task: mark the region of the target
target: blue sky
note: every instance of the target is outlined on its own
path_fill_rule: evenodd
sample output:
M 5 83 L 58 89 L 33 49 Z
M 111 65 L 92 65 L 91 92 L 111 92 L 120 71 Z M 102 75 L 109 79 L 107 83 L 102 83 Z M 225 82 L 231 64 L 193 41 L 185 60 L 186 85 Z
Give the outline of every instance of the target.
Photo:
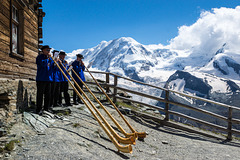
M 240 0 L 43 0 L 43 9 L 46 14 L 43 25 L 43 37 L 44 44 L 48 44 L 52 47 L 59 50 L 63 50 L 67 52 L 71 52 L 76 49 L 84 49 L 93 47 L 100 43 L 103 39 L 107 41 L 121 37 L 131 37 L 140 43 L 147 45 L 148 44 L 168 44 L 168 41 L 178 35 L 178 27 L 185 25 L 191 25 L 198 19 L 202 11 L 209 11 L 213 8 L 218 8 L 223 7 L 234 8 L 240 4 Z

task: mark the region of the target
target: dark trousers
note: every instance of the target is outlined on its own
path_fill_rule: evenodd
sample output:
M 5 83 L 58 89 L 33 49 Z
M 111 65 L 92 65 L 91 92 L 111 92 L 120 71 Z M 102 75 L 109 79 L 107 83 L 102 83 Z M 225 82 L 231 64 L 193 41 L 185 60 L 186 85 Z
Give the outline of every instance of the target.
M 59 100 L 60 88 L 61 82 L 55 82 L 54 85 L 55 83 L 54 90 L 52 97 L 53 95 L 53 106 L 58 106 L 59 103 L 60 105 Z
M 42 109 L 43 106 L 44 109 L 44 110 L 48 111 L 50 106 L 51 92 L 51 82 L 45 81 L 38 81 L 36 82 L 37 86 L 37 95 L 36 100 L 37 106 L 36 111 L 37 113 L 41 111 Z M 43 105 L 43 97 L 44 99 L 44 106 L 41 105 Z
M 53 94 L 54 96 L 55 86 L 55 82 L 51 82 L 51 94 L 50 103 L 50 107 L 53 107 L 54 102 L 54 98 Z
M 77 101 L 80 101 L 80 99 L 74 90 L 73 95 L 73 101 L 76 102 L 76 98 L 77 96 Z M 83 83 L 79 82 L 77 82 L 81 89 L 83 89 Z M 74 85 L 75 87 L 82 96 L 82 94 L 81 92 L 75 83 Z
M 60 82 L 60 88 L 59 101 L 60 105 L 62 102 L 62 91 L 64 94 L 65 103 L 68 105 L 70 104 L 70 97 L 68 91 L 69 85 L 67 81 L 65 82 Z

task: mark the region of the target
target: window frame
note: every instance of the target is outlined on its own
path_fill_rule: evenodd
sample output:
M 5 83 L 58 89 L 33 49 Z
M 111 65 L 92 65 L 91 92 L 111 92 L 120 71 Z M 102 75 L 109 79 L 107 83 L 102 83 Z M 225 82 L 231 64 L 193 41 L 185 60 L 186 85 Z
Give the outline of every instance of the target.
M 13 4 L 12 7 L 12 27 L 11 25 L 12 29 L 12 53 L 14 54 L 18 54 L 19 50 L 19 15 L 18 10 Z M 16 47 L 13 46 L 15 46 L 14 43 L 15 39 L 16 41 Z M 16 30 L 16 34 L 14 32 L 14 30 Z M 15 36 L 16 35 L 16 38 L 14 38 L 14 34 Z
M 17 59 L 23 61 L 24 59 L 24 11 L 22 6 L 21 8 L 21 5 L 16 2 L 18 1 L 13 1 L 11 0 L 12 4 L 11 2 L 10 17 L 10 34 L 11 32 L 10 39 L 10 52 L 9 56 Z M 16 51 L 14 51 L 15 49 L 13 48 L 14 38 L 13 28 L 15 25 L 17 29 L 16 42 L 17 46 L 16 47 Z M 18 13 L 14 12 L 14 8 L 16 12 Z

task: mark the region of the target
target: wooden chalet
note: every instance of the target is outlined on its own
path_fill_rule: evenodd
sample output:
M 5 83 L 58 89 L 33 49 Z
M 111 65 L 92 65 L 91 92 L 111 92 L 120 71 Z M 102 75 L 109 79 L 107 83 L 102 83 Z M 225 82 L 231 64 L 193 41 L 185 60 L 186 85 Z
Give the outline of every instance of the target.
M 43 18 L 45 14 L 42 10 L 42 0 L 0 0 L 0 78 L 8 78 L 31 79 L 35 79 L 36 73 L 36 66 L 35 61 L 39 51 L 39 47 L 42 42 L 42 26 Z

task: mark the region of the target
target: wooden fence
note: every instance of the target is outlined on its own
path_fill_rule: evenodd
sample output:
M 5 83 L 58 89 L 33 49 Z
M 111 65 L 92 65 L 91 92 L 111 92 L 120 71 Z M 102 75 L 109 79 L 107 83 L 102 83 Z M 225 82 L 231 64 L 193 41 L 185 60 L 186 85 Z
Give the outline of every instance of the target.
M 100 83 L 101 86 L 106 87 L 106 91 L 108 92 L 112 87 L 114 92 L 110 95 L 113 97 L 113 102 L 116 103 L 118 98 L 119 99 L 120 99 L 132 102 L 156 109 L 165 113 L 165 121 L 169 121 L 170 117 L 169 115 L 173 115 L 187 119 L 216 129 L 221 130 L 227 133 L 227 138 L 228 140 L 232 140 L 232 136 L 233 134 L 240 135 L 240 130 L 234 129 L 232 127 L 233 124 L 240 124 L 240 119 L 237 119 L 232 117 L 233 113 L 233 109 L 239 111 L 240 111 L 240 108 L 234 106 L 228 105 L 210 100 L 203 98 L 186 94 L 172 90 L 148 84 L 135 80 L 114 74 L 113 73 L 96 71 L 91 71 L 91 73 L 101 74 L 105 74 L 106 79 L 104 83 Z M 199 108 L 195 108 L 195 107 L 184 104 L 174 101 L 170 100 L 169 96 L 171 92 L 183 96 L 197 100 L 199 100 L 213 104 L 221 106 L 228 108 L 228 117 L 225 117 L 221 115 Z M 152 87 L 158 89 L 159 89 L 165 92 L 165 98 L 154 96 L 144 93 L 121 87 L 118 86 L 118 79 L 120 78 L 133 82 L 146 86 Z M 179 112 L 173 111 L 168 108 L 170 104 L 186 108 L 190 110 L 196 111 L 204 114 L 209 115 L 227 122 L 227 127 L 215 124 L 186 115 Z M 165 108 L 149 104 L 120 96 L 116 95 L 118 90 L 119 90 L 131 93 L 140 96 L 165 103 Z M 110 82 L 110 76 L 114 76 L 113 77 L 114 80 L 112 85 Z M 85 82 L 88 84 L 96 85 L 96 83 L 94 82 Z M 100 93 L 101 95 L 101 92 L 94 92 L 96 93 Z

